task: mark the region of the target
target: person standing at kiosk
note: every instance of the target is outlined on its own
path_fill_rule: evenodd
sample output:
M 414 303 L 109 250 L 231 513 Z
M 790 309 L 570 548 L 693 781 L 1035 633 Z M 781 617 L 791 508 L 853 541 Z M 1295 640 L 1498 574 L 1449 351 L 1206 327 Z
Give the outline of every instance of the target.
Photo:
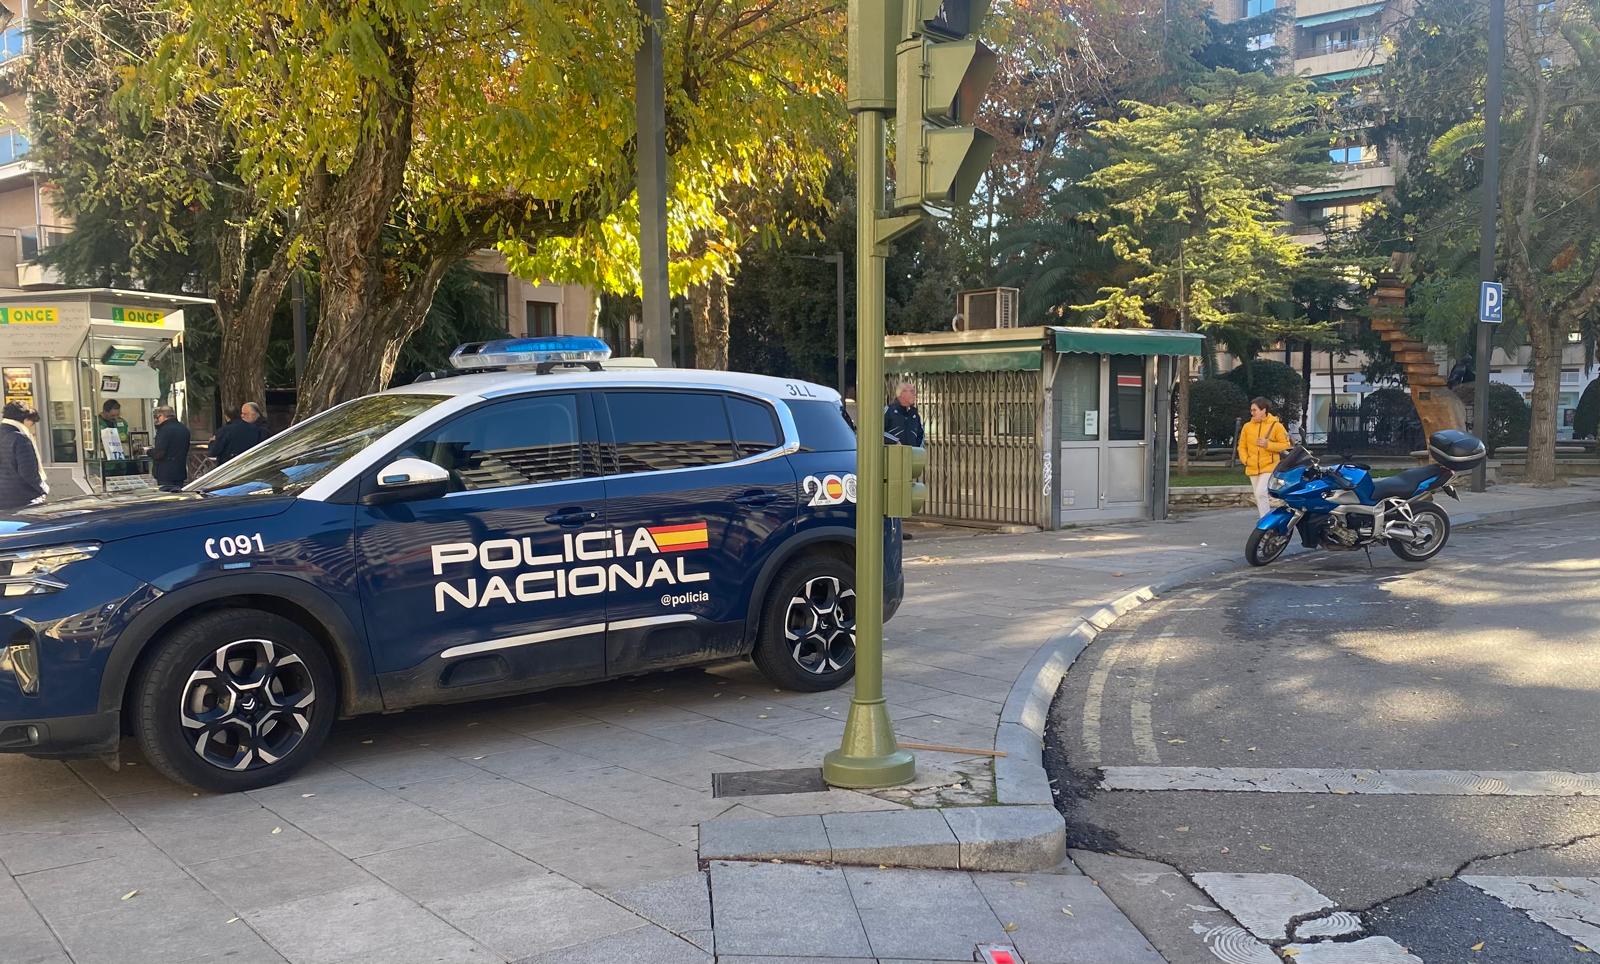
M 30 417 L 36 417 L 32 411 L 20 403 L 14 402 L 5 404 L 0 422 L 0 512 L 23 507 L 45 496 L 46 492 L 43 484 L 38 452 L 26 424 Z
M 162 490 L 177 491 L 187 482 L 187 462 L 191 441 L 191 435 L 187 427 L 177 419 L 173 407 L 163 405 L 154 409 L 156 428 L 150 454 L 152 462 L 152 475 Z

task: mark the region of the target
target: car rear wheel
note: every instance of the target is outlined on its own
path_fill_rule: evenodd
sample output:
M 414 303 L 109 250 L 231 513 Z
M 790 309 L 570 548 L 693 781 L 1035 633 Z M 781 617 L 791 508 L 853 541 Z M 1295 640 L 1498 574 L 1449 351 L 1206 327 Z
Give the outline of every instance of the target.
M 772 583 L 765 602 L 760 634 L 752 656 L 758 667 L 776 686 L 799 691 L 821 691 L 836 688 L 853 677 L 855 666 L 856 601 L 853 566 L 832 556 L 812 555 L 786 566 Z
M 311 760 L 326 738 L 335 714 L 337 698 L 332 669 L 320 645 L 300 626 L 280 616 L 255 610 L 231 609 L 209 613 L 188 621 L 159 640 L 135 681 L 131 697 L 133 731 L 150 764 L 171 779 L 213 792 L 234 792 L 268 786 L 287 778 Z

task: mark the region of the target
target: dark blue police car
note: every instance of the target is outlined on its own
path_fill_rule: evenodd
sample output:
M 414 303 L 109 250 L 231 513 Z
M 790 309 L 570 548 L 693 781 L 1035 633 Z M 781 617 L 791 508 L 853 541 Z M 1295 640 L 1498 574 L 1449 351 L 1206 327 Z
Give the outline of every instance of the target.
M 171 778 L 216 792 L 249 789 L 282 780 L 313 757 L 336 717 L 504 695 L 749 655 L 775 684 L 800 691 L 838 687 L 854 671 L 854 433 L 835 390 L 794 380 L 704 371 L 600 368 L 604 344 L 592 339 L 524 339 L 462 347 L 457 368 L 481 368 L 350 401 L 288 430 L 177 492 L 76 500 L 19 511 L 0 524 L 0 750 L 49 757 L 114 756 L 124 734 L 135 736 L 149 761 Z M 886 616 L 897 607 L 903 590 L 898 523 L 886 524 Z M 550 370 L 559 362 L 587 362 L 589 371 Z

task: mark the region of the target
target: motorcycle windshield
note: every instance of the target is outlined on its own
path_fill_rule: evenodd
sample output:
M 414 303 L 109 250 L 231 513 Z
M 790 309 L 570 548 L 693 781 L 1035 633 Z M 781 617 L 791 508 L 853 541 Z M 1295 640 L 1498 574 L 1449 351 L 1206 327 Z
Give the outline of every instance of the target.
M 1295 445 L 1285 452 L 1279 462 L 1275 471 L 1280 474 L 1290 470 L 1300 468 L 1310 463 L 1311 457 L 1309 451 L 1300 445 Z

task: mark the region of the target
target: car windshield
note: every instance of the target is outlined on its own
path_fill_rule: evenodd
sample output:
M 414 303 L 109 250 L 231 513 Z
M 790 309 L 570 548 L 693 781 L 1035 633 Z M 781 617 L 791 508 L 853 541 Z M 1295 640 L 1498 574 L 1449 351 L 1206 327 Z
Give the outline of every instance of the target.
M 291 494 L 305 489 L 383 436 L 445 400 L 448 396 L 424 394 L 380 394 L 353 400 L 329 410 L 323 415 L 295 426 L 248 451 L 190 486 L 191 490 L 216 495 Z

